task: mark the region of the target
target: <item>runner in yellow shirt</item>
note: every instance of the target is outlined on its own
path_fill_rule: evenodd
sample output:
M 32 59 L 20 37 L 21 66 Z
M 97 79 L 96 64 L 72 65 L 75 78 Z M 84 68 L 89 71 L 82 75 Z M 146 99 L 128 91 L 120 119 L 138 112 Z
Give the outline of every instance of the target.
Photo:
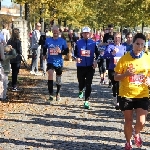
M 114 78 L 116 81 L 120 81 L 119 94 L 119 102 L 120 110 L 123 112 L 125 121 L 124 128 L 124 132 L 126 139 L 125 150 L 131 150 L 132 148 L 132 144 L 131 139 L 133 133 L 133 135 L 135 144 L 137 147 L 141 147 L 143 142 L 140 136 L 140 132 L 143 128 L 145 124 L 146 120 L 146 117 L 148 113 L 149 99 L 148 81 L 149 81 L 148 75 L 150 71 L 150 61 L 149 56 L 143 51 L 145 44 L 146 38 L 142 33 L 138 33 L 134 36 L 133 41 L 133 50 L 127 53 L 120 59 L 115 68 L 115 74 Z M 132 129 L 133 117 L 133 111 L 135 108 L 136 112 L 136 123 L 134 127 Z

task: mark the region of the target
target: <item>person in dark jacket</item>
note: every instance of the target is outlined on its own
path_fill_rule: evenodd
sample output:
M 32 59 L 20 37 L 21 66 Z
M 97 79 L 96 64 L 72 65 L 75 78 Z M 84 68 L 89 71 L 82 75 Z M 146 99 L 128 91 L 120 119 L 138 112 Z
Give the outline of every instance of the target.
M 113 26 L 114 25 L 110 24 L 108 26 L 108 33 L 105 33 L 103 39 L 103 44 L 107 46 L 112 43 L 114 43 L 114 37 Z M 106 58 L 106 68 L 108 71 L 110 59 L 108 58 Z M 111 80 L 110 79 L 108 75 L 109 80 L 109 84 L 108 88 L 111 88 L 112 86 Z
M 43 60 L 43 46 L 45 45 L 45 41 L 47 37 L 51 37 L 50 36 L 46 36 L 46 31 L 45 33 L 41 33 L 40 39 L 38 44 L 41 46 L 41 50 L 40 59 L 40 64 L 41 68 L 43 71 L 43 76 L 47 75 L 46 74 L 46 60 L 47 59 Z
M 84 107 L 85 109 L 89 109 L 89 103 L 88 103 L 90 96 L 92 88 L 91 87 L 92 81 L 96 66 L 97 66 L 97 61 L 94 59 L 96 54 L 96 59 L 97 59 L 99 54 L 98 49 L 95 42 L 91 39 L 89 38 L 91 29 L 88 27 L 84 27 L 82 30 L 82 34 L 83 38 L 77 41 L 75 48 L 74 55 L 75 60 L 76 58 L 77 66 L 77 76 L 79 84 L 79 98 L 83 98 L 83 90 L 86 86 L 85 94 L 85 98 Z
M 19 29 L 15 28 L 12 30 L 12 34 L 10 39 L 8 40 L 7 45 L 11 45 L 13 49 L 14 48 L 16 51 L 16 57 L 10 60 L 11 67 L 12 71 L 12 90 L 13 92 L 18 91 L 19 91 L 17 87 L 17 80 L 20 67 L 22 58 L 21 56 L 22 54 L 22 49 L 21 42 L 19 34 Z

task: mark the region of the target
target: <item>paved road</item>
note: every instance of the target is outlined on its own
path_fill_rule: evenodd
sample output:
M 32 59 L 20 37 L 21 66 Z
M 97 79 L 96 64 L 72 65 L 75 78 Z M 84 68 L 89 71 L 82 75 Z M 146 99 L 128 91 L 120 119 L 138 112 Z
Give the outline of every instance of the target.
M 83 110 L 83 100 L 77 98 L 78 92 L 78 86 L 76 76 L 76 70 L 74 62 L 70 62 L 63 72 L 63 83 L 61 92 L 62 100 L 59 102 L 55 102 L 51 105 L 47 104 L 46 99 L 48 95 L 46 78 L 42 77 L 42 79 L 38 81 L 36 86 L 33 88 L 27 86 L 23 88 L 27 95 L 32 92 L 30 95 L 31 100 L 27 102 L 23 101 L 16 103 L 13 102 L 9 103 L 9 109 L 11 106 L 11 109 L 7 110 L 3 116 L 0 121 L 0 148 L 3 150 L 122 150 L 125 142 L 123 131 L 123 117 L 121 112 L 114 109 L 112 99 L 111 90 L 105 85 L 99 85 L 99 77 L 97 69 L 93 81 L 92 89 L 93 87 L 92 95 L 90 100 L 91 110 Z M 144 143 L 142 150 L 150 150 L 150 122 L 147 122 L 145 129 L 142 134 L 143 139 Z M 138 150 L 138 148 L 134 147 L 133 150 Z

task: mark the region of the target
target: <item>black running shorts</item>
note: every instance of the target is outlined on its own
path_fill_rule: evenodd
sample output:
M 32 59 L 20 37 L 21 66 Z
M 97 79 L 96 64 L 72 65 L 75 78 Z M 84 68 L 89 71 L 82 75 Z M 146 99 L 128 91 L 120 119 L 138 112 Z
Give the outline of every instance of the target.
M 119 97 L 119 106 L 121 111 L 130 110 L 137 109 L 138 108 L 142 108 L 144 110 L 148 110 L 150 102 L 149 98 L 148 97 L 142 98 L 130 98 L 120 97 L 119 95 L 118 99 Z
M 51 69 L 54 70 L 55 70 L 56 74 L 57 75 L 61 75 L 62 73 L 62 71 L 63 67 L 56 67 L 52 64 L 48 63 L 47 66 L 47 71 Z

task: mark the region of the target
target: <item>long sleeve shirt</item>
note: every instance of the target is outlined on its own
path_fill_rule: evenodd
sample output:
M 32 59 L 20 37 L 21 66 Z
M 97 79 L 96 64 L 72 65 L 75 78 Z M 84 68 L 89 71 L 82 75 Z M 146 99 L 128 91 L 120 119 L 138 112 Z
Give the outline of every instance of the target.
M 40 46 L 39 43 L 40 38 L 41 34 L 39 30 L 34 30 L 32 33 L 32 44 L 31 48 L 34 49 L 36 49 Z
M 106 49 L 104 54 L 103 57 L 105 59 L 109 58 L 110 60 L 109 64 L 109 68 L 110 70 L 114 70 L 115 67 L 120 58 L 126 53 L 126 47 L 122 45 L 116 46 L 118 45 L 110 44 Z M 118 50 L 118 51 L 114 56 L 112 53 L 115 48 L 119 49 Z

